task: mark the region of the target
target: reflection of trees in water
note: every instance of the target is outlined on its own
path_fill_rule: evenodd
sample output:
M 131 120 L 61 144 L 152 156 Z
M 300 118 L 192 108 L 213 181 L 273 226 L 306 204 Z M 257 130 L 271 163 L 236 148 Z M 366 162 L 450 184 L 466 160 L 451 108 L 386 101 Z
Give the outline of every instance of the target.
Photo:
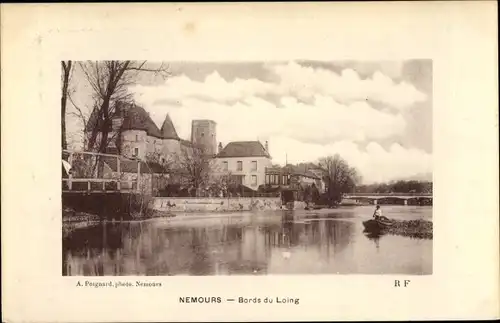
M 253 226 L 227 228 L 228 230 L 232 230 L 236 229 L 238 233 L 238 240 L 231 243 L 225 243 L 223 247 L 223 252 L 217 254 L 217 259 L 216 264 L 218 273 L 225 274 L 261 274 L 267 272 L 267 264 L 269 256 L 269 251 L 265 247 L 264 234 L 262 231 L 260 226 L 252 225 Z
M 302 223 L 285 220 L 281 223 L 253 223 L 249 225 L 238 223 L 195 227 L 189 226 L 168 227 L 160 226 L 154 222 L 137 222 L 117 224 L 108 224 L 75 231 L 70 237 L 63 242 L 63 271 L 65 275 L 164 275 L 181 274 L 198 275 L 244 273 L 264 273 L 273 248 L 301 246 L 317 246 L 329 254 L 333 245 L 333 251 L 343 249 L 348 243 L 353 230 L 353 222 L 318 220 Z
M 210 244 L 214 243 L 222 238 L 223 234 L 214 233 L 214 229 L 207 232 L 207 228 L 193 228 L 190 230 L 191 242 L 190 247 L 191 253 L 188 253 L 190 259 L 191 259 L 188 270 L 188 273 L 192 275 L 203 275 L 210 274 L 213 269 L 213 260 L 211 257 L 211 253 L 209 249 Z
M 77 274 L 80 275 L 107 275 L 106 265 L 107 261 L 115 256 L 122 244 L 121 228 L 119 224 L 106 224 L 94 226 L 84 229 L 75 230 L 72 234 L 64 239 L 62 244 L 63 250 L 63 275 Z
M 384 235 L 379 233 L 366 232 L 365 235 L 369 240 L 373 241 L 377 250 L 378 251 L 380 247 L 380 238 Z
M 246 271 L 251 272 L 256 269 L 262 270 L 262 252 L 257 250 L 253 253 L 248 244 L 244 244 L 244 239 L 253 241 L 254 246 L 258 247 L 259 241 L 263 241 L 263 236 L 257 227 L 251 232 L 239 225 L 228 225 L 200 227 L 183 227 L 171 228 L 159 227 L 153 223 L 139 222 L 112 225 L 108 224 L 78 231 L 64 241 L 63 262 L 63 275 L 162 275 L 177 274 L 204 275 L 216 273 L 220 271 Z
M 350 222 L 346 221 L 317 220 L 304 222 L 295 222 L 291 220 L 284 219 L 281 226 L 271 226 L 265 228 L 265 240 L 268 248 L 276 247 L 281 248 L 288 248 L 298 246 L 310 246 L 325 247 L 328 254 L 330 246 L 334 246 L 334 251 L 343 249 L 348 245 L 354 229 L 354 224 Z
M 119 224 L 103 223 L 105 224 L 93 226 L 83 229 L 75 230 L 73 233 L 63 240 L 63 249 L 67 250 L 71 249 L 73 253 L 84 254 L 89 250 L 96 251 L 100 250 L 104 248 L 114 250 L 121 247 L 122 243 L 121 229 Z

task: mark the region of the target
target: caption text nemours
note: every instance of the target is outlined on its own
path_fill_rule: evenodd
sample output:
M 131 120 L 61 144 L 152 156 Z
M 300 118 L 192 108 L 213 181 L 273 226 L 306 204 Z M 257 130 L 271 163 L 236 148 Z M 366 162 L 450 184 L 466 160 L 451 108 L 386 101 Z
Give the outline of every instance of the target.
M 135 287 L 162 287 L 162 282 L 142 281 L 98 281 L 90 281 L 86 280 L 84 281 L 78 281 L 76 285 L 78 287 L 106 288 L 119 288 L 124 287 L 128 288 Z

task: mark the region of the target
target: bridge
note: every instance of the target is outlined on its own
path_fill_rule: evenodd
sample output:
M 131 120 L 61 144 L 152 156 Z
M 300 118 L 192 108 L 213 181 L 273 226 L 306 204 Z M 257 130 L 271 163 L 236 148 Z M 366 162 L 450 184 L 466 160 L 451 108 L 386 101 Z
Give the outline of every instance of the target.
M 119 155 L 81 151 L 63 150 L 62 155 L 64 161 L 71 166 L 71 171 L 67 175 L 67 170 L 63 169 L 62 188 L 62 193 L 84 193 L 88 194 L 115 193 L 119 192 L 128 193 L 137 192 L 141 176 L 141 162 L 137 160 L 125 160 Z
M 343 197 L 347 199 L 363 200 L 364 199 L 372 200 L 373 204 L 377 204 L 379 200 L 386 199 L 398 199 L 403 201 L 404 205 L 408 205 L 408 200 L 415 200 L 419 201 L 428 200 L 432 201 L 433 197 L 433 193 L 346 193 Z
M 119 155 L 80 151 L 62 150 L 62 195 L 63 217 L 68 216 L 73 210 L 95 214 L 102 218 L 114 219 L 131 218 L 132 214 L 144 212 L 144 207 L 147 203 L 144 194 L 149 186 L 146 175 L 151 175 L 147 165 L 142 161 L 125 158 Z

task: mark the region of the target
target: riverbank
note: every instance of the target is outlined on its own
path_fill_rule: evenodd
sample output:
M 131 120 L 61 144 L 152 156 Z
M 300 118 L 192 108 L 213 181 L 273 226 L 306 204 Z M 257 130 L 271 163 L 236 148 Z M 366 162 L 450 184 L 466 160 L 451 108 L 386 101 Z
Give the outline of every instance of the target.
M 255 211 L 278 210 L 283 208 L 280 197 L 251 197 L 215 198 L 217 197 L 209 198 L 203 197 L 199 198 L 189 197 L 153 197 L 151 203 L 150 208 L 156 211 L 170 212 L 175 213 L 181 212 L 185 213 L 192 212 L 223 212 L 246 211 Z
M 79 212 L 71 208 L 63 207 L 62 214 L 62 230 L 63 238 L 66 237 L 76 230 L 79 229 L 86 228 L 90 226 L 98 224 L 100 222 L 100 218 L 97 215 L 85 212 Z

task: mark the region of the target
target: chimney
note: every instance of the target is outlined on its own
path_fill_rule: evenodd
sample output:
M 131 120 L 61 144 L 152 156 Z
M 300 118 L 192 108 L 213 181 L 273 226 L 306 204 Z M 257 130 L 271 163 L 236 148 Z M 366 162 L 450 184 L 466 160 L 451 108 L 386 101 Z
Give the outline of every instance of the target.
M 268 141 L 265 141 L 265 149 L 268 153 L 269 151 L 269 146 Z
M 218 149 L 218 153 L 220 153 L 222 151 L 223 147 L 221 142 L 219 142 Z

